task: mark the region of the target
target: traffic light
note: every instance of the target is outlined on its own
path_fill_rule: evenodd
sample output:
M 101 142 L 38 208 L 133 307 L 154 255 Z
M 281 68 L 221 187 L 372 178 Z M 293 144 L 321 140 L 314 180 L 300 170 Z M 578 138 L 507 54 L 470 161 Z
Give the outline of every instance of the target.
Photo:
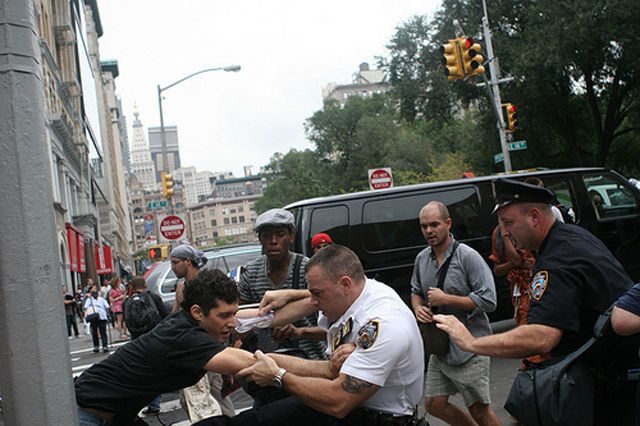
M 168 258 L 170 253 L 170 249 L 169 245 L 165 245 L 160 248 L 161 253 L 161 258 L 164 259 Z
M 460 79 L 464 77 L 459 49 L 458 48 L 458 39 L 450 40 L 439 48 L 443 56 L 442 58 L 442 62 L 445 67 L 444 71 L 450 81 Z
M 464 72 L 465 76 L 470 76 L 480 74 L 486 72 L 482 65 L 484 59 L 480 53 L 481 46 L 471 38 L 462 37 L 459 42 L 461 53 Z
M 517 107 L 509 103 L 503 105 L 506 107 L 507 121 L 506 131 L 511 132 L 516 131 L 519 125 L 517 114 Z
M 172 175 L 168 173 L 162 172 L 161 178 L 162 180 L 162 186 L 163 194 L 165 198 L 170 199 L 174 193 L 173 184 L 173 177 Z
M 153 247 L 148 250 L 150 260 L 160 260 L 162 257 L 161 249 L 158 247 Z

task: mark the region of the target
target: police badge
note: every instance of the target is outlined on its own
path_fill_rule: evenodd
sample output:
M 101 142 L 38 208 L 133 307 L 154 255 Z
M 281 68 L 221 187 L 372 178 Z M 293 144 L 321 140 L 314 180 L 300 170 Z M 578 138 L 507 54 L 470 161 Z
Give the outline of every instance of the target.
M 375 342 L 377 338 L 379 330 L 379 322 L 372 320 L 359 329 L 357 342 L 358 346 L 363 349 L 367 349 L 371 347 Z
M 548 281 L 548 275 L 547 271 L 538 271 L 531 281 L 530 294 L 531 297 L 536 300 L 539 301 L 546 289 Z

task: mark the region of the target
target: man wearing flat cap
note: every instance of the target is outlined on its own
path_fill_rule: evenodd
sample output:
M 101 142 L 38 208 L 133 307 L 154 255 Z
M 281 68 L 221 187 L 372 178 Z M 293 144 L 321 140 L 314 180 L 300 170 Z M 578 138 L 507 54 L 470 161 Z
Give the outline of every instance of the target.
M 555 196 L 548 189 L 508 179 L 499 178 L 494 181 L 495 208 L 504 238 L 510 240 L 517 248 L 533 251 L 536 256 L 530 287 L 530 307 L 526 323 L 506 332 L 477 338 L 474 338 L 454 316 L 434 315 L 440 329 L 447 331 L 454 342 L 464 350 L 485 355 L 515 358 L 522 358 L 537 354 L 550 353 L 552 357 L 561 357 L 574 351 L 592 337 L 595 321 L 612 303 L 631 286 L 632 282 L 621 265 L 600 240 L 581 227 L 562 223 L 556 220 L 550 208 Z M 606 391 L 596 382 L 595 415 L 594 424 L 626 424 L 624 410 L 633 407 L 615 407 L 613 401 L 603 402 Z M 613 382 L 615 378 L 610 375 L 603 382 Z M 612 395 L 619 395 L 620 389 L 615 389 Z
M 309 259 L 301 254 L 293 253 L 289 249 L 294 239 L 294 215 L 286 209 L 271 209 L 258 216 L 255 226 L 263 251 L 263 255 L 247 264 L 246 270 L 241 276 L 238 286 L 240 298 L 240 303 L 259 303 L 266 291 L 282 289 L 307 289 L 307 283 L 305 273 L 305 264 Z M 260 347 L 264 351 L 269 351 L 276 348 L 275 342 L 286 347 L 298 347 L 304 350 L 311 359 L 325 359 L 323 341 L 325 334 L 317 325 L 317 320 L 314 314 L 292 324 L 272 330 L 260 331 L 256 333 L 273 333 L 273 347 Z M 263 341 L 263 337 L 258 340 Z

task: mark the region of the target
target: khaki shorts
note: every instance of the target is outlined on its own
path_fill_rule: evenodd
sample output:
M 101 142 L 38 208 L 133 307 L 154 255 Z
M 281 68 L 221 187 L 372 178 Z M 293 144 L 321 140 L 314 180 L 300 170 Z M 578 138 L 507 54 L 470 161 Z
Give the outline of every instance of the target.
M 426 389 L 425 394 L 427 397 L 434 396 L 447 396 L 454 395 L 459 392 L 462 396 L 467 407 L 469 407 L 477 402 L 490 405 L 489 374 L 490 360 L 489 356 L 475 355 L 463 364 L 459 365 L 449 365 L 440 361 L 436 355 L 431 355 L 429 361 L 426 380 Z

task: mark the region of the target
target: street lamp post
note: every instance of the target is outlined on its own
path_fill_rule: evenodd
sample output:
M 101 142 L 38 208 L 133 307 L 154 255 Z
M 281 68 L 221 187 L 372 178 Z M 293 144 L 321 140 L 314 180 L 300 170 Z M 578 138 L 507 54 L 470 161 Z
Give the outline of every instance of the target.
M 215 71 L 238 72 L 242 69 L 240 65 L 231 65 L 231 66 L 211 68 L 201 70 L 188 75 L 164 87 L 157 85 L 158 99 L 160 119 L 161 129 L 161 138 L 163 162 L 163 168 L 166 173 L 169 173 L 168 151 L 167 146 L 163 115 L 162 100 L 162 92 L 190 78 L 202 73 Z M 169 214 L 173 214 L 173 204 L 170 196 L 168 199 L 168 206 Z

